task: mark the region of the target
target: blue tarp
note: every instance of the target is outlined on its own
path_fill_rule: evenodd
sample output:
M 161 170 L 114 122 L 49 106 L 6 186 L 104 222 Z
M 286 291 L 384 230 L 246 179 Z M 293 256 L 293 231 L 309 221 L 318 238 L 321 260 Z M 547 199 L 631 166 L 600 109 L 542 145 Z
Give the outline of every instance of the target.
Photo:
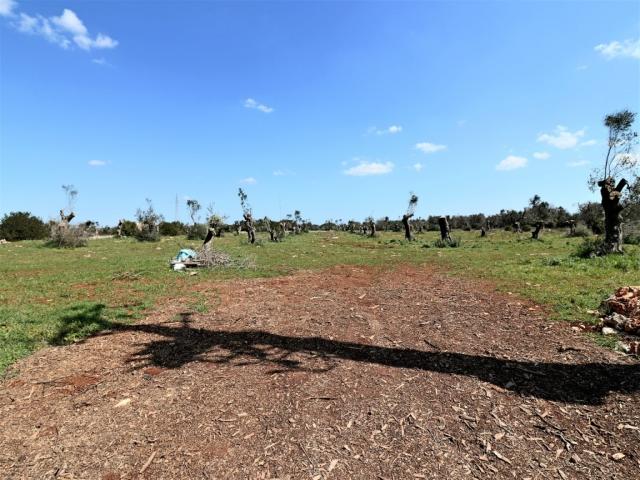
M 197 254 L 194 250 L 190 249 L 181 249 L 176 257 L 176 261 L 182 262 L 187 260 L 191 258 L 195 259 L 197 255 Z

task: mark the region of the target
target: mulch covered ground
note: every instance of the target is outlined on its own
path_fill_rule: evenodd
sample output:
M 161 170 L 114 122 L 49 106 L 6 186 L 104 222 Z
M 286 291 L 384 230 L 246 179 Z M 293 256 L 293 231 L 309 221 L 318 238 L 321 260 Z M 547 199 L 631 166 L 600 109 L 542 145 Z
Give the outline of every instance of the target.
M 601 348 L 568 325 L 549 322 L 540 308 L 473 282 L 444 276 L 426 268 L 402 267 L 392 271 L 346 266 L 318 272 L 304 272 L 285 278 L 238 281 L 201 286 L 216 306 L 208 314 L 192 314 L 177 300 L 138 324 L 112 330 L 72 346 L 44 349 L 15 365 L 15 374 L 0 384 L 0 478 L 196 479 L 200 478 L 319 479 L 483 478 L 633 479 L 640 473 L 640 362 Z

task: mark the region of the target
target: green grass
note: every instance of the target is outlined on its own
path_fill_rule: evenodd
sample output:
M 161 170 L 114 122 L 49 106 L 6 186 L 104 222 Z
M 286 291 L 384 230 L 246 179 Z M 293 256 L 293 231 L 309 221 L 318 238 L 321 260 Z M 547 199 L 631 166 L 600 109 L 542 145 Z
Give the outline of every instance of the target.
M 195 276 L 169 270 L 168 261 L 180 248 L 199 244 L 180 238 L 166 238 L 158 243 L 140 243 L 134 240 L 92 240 L 87 247 L 70 250 L 62 250 L 45 247 L 43 242 L 21 242 L 0 246 L 0 372 L 17 359 L 46 344 L 62 344 L 75 341 L 110 326 L 114 322 L 130 322 L 140 318 L 162 299 L 177 297 L 185 299 L 185 307 L 200 313 L 208 311 L 216 302 L 215 296 L 205 296 L 193 287 L 211 280 L 284 275 L 302 269 L 315 269 L 340 264 L 391 266 L 399 263 L 432 264 L 451 274 L 490 280 L 501 290 L 514 293 L 550 307 L 553 316 L 558 319 L 588 321 L 593 318 L 586 311 L 597 308 L 601 300 L 620 285 L 639 282 L 640 251 L 639 247 L 627 246 L 627 255 L 592 259 L 580 259 L 571 255 L 581 239 L 569 239 L 558 233 L 544 233 L 541 241 L 531 241 L 527 236 L 498 231 L 482 239 L 477 232 L 455 232 L 454 237 L 461 239 L 458 248 L 436 248 L 437 233 L 418 234 L 416 242 L 404 242 L 400 233 L 383 233 L 375 239 L 344 233 L 319 232 L 289 237 L 283 243 L 269 243 L 264 236 L 260 246 L 248 246 L 244 236 L 229 236 L 216 240 L 216 247 L 236 257 L 253 257 L 255 269 L 231 269 L 199 270 Z

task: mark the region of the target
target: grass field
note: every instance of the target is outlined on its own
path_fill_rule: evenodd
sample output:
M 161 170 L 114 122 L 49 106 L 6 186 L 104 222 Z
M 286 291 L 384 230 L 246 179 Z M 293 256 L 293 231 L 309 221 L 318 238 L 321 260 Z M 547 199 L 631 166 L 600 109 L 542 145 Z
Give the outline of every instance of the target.
M 236 257 L 252 257 L 256 268 L 236 269 L 199 270 L 197 276 L 171 271 L 167 262 L 182 247 L 198 245 L 183 238 L 166 238 L 158 243 L 142 243 L 129 239 L 110 239 L 92 240 L 87 247 L 70 250 L 48 248 L 41 242 L 20 242 L 0 246 L 0 372 L 17 359 L 44 345 L 72 342 L 106 327 L 112 322 L 129 322 L 141 317 L 163 299 L 180 297 L 194 311 L 205 312 L 216 296 L 204 294 L 194 286 L 226 279 L 285 275 L 300 269 L 317 269 L 340 264 L 378 265 L 385 268 L 402 263 L 429 264 L 456 275 L 489 280 L 500 290 L 508 291 L 547 306 L 553 317 L 562 320 L 592 321 L 595 317 L 587 312 L 597 308 L 601 300 L 620 285 L 638 283 L 640 279 L 640 248 L 627 246 L 627 255 L 583 260 L 572 255 L 581 239 L 568 239 L 561 233 L 544 232 L 541 241 L 531 241 L 528 234 L 497 232 L 481 239 L 477 232 L 455 232 L 453 236 L 462 239 L 459 248 L 434 248 L 435 233 L 419 234 L 416 242 L 404 242 L 400 233 L 383 233 L 374 239 L 344 233 L 316 232 L 287 238 L 283 243 L 269 243 L 262 237 L 259 245 L 248 245 L 244 236 L 228 236 L 216 241 L 216 247 Z

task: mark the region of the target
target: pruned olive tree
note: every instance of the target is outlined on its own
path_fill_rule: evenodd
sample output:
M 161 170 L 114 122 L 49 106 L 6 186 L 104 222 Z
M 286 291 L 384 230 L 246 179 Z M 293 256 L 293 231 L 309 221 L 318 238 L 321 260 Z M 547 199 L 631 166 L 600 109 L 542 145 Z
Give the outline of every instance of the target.
M 239 188 L 238 194 L 243 212 L 243 216 L 245 227 L 247 231 L 248 239 L 249 243 L 254 244 L 256 239 L 254 222 L 253 220 L 251 207 L 247 201 L 247 195 L 242 188 Z
M 446 216 L 442 216 L 438 218 L 438 223 L 440 231 L 441 239 L 443 241 L 451 242 L 450 231 L 448 220 Z
M 371 238 L 376 236 L 376 223 L 373 217 L 371 216 L 370 216 L 365 219 L 363 225 L 365 229 L 364 232 L 366 235 L 367 230 L 366 230 L 368 226 L 368 234 Z
M 608 147 L 602 168 L 595 170 L 590 177 L 589 184 L 592 190 L 599 188 L 602 208 L 604 212 L 604 221 L 605 237 L 598 254 L 622 253 L 623 234 L 621 214 L 625 206 L 625 198 L 632 194 L 630 188 L 625 191 L 625 187 L 635 183 L 639 175 L 638 157 L 633 151 L 638 135 L 633 129 L 636 114 L 628 110 L 624 110 L 608 115 L 604 118 L 604 124 L 608 129 Z
M 402 223 L 404 227 L 405 233 L 405 239 L 410 241 L 413 239 L 411 229 L 410 220 L 414 215 L 417 207 L 418 199 L 417 195 L 411 193 L 407 209 L 405 213 L 402 217 Z
M 146 198 L 147 209 L 138 209 L 136 213 L 137 224 L 136 239 L 140 241 L 160 241 L 159 224 L 164 220 L 163 216 L 155 211 L 151 199 Z

